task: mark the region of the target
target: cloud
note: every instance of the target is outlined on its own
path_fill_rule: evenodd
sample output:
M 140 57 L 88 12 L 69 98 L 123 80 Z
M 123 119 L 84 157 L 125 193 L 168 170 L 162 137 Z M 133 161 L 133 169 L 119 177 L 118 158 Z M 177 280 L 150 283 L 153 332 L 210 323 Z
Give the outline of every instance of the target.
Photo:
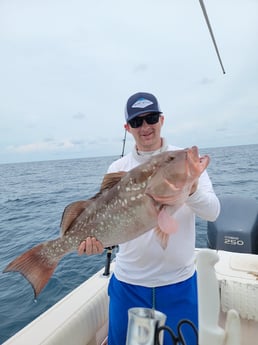
M 14 0 L 0 2 L 0 37 L 1 51 L 0 76 L 1 112 L 0 162 L 47 159 L 59 157 L 108 155 L 119 152 L 122 146 L 125 101 L 133 93 L 141 90 L 152 92 L 158 97 L 166 119 L 163 133 L 172 144 L 186 146 L 193 142 L 210 147 L 257 142 L 257 90 L 258 80 L 256 71 L 258 22 L 256 16 L 258 5 L 257 0 L 235 1 L 231 0 L 225 1 L 220 0 L 207 3 L 206 7 L 226 71 L 223 76 L 199 4 L 193 1 L 158 1 L 104 2 L 47 0 L 39 2 Z M 126 148 L 134 144 L 133 138 L 128 134 Z
M 74 119 L 79 120 L 86 118 L 86 115 L 84 113 L 80 112 L 79 112 L 73 115 L 73 117 Z
M 219 132 L 224 132 L 228 131 L 229 128 L 227 127 L 219 127 L 221 128 L 217 128 L 216 131 Z
M 136 73 L 143 72 L 147 71 L 148 67 L 147 64 L 143 63 L 139 64 L 138 64 L 134 67 L 133 72 Z
M 33 153 L 37 152 L 54 151 L 61 148 L 62 149 L 70 149 L 75 147 L 76 145 L 77 144 L 72 141 L 67 139 L 68 140 L 58 141 L 54 141 L 50 139 L 46 140 L 48 141 L 44 141 L 26 144 L 20 145 L 11 145 L 7 147 L 7 151 L 14 153 Z
M 213 84 L 214 83 L 214 79 L 209 78 L 205 77 L 200 80 L 200 84 L 205 86 L 206 85 Z

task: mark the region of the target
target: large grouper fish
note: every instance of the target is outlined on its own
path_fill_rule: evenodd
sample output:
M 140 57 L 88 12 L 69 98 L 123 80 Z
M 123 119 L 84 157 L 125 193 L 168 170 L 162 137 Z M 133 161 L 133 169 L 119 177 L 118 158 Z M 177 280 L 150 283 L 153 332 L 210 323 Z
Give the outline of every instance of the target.
M 127 172 L 112 173 L 105 175 L 99 193 L 88 200 L 74 202 L 65 208 L 61 222 L 61 233 L 60 237 L 40 244 L 25 252 L 9 263 L 3 272 L 18 271 L 30 282 L 34 290 L 35 298 L 39 294 L 49 280 L 61 258 L 71 251 L 76 251 L 80 243 L 88 237 L 94 237 L 102 243 L 104 247 L 114 246 L 133 239 L 152 229 L 156 229 L 157 239 L 165 250 L 169 234 L 175 230 L 172 216 L 179 207 L 183 205 L 191 192 L 194 185 L 198 183 L 198 179 L 209 163 L 209 156 L 200 157 L 196 146 L 188 149 L 164 152 L 154 156 L 148 161 Z

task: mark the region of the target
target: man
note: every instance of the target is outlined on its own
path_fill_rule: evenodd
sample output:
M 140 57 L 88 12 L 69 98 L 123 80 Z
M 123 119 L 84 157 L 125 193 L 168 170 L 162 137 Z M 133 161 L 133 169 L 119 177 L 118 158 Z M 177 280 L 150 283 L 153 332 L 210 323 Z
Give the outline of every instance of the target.
M 126 341 L 128 314 L 128 308 L 139 307 L 153 308 L 167 314 L 166 324 L 177 334 L 176 326 L 181 319 L 191 320 L 197 328 L 198 325 L 197 286 L 194 261 L 195 237 L 195 214 L 206 220 L 213 221 L 219 216 L 220 208 L 219 201 L 215 194 L 210 180 L 205 170 L 200 177 L 198 183 L 194 185 L 187 201 L 173 216 L 178 225 L 178 231 L 170 236 L 166 250 L 162 249 L 157 241 L 154 229 L 135 239 L 120 245 L 116 258 L 115 270 L 110 280 L 108 291 L 110 297 L 109 314 L 109 322 L 108 345 L 124 345 Z M 140 164 L 146 162 L 151 156 L 167 150 L 178 150 L 178 147 L 168 145 L 165 139 L 161 137 L 161 129 L 164 122 L 164 118 L 157 100 L 154 95 L 144 92 L 139 92 L 129 98 L 126 105 L 125 116 L 126 121 L 125 128 L 135 138 L 135 145 L 132 152 L 112 163 L 107 172 L 128 171 Z M 94 238 L 87 238 L 78 248 L 79 255 L 85 252 L 89 254 L 99 253 L 103 251 L 102 245 Z M 188 326 L 184 326 L 183 331 L 186 343 L 192 345 L 196 344 L 196 338 L 192 329 Z M 165 333 L 164 345 L 171 344 L 171 339 Z

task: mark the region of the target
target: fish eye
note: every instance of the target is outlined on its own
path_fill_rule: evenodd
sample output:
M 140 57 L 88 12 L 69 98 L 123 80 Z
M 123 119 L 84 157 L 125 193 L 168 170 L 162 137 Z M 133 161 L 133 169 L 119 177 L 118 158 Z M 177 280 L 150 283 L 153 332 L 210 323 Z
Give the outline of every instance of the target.
M 173 161 L 175 158 L 175 156 L 170 156 L 167 158 L 167 162 Z

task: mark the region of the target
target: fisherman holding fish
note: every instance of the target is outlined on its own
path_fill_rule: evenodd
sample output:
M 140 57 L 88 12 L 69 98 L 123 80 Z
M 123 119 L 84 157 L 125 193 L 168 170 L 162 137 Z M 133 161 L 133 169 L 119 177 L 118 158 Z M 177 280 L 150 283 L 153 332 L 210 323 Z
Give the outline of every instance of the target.
M 160 134 L 164 119 L 156 97 L 151 94 L 142 92 L 131 96 L 127 102 L 125 115 L 126 120 L 125 129 L 133 135 L 136 144 L 132 152 L 112 163 L 103 179 L 99 193 L 87 200 L 76 201 L 65 207 L 61 222 L 61 232 L 59 237 L 38 244 L 17 257 L 7 265 L 3 272 L 19 272 L 31 283 L 35 299 L 47 284 L 61 259 L 70 252 L 77 250 L 80 255 L 85 252 L 89 254 L 100 253 L 107 247 L 119 245 L 114 272 L 110 280 L 108 291 L 110 297 L 108 345 L 124 345 L 126 340 L 128 317 L 128 309 L 135 307 L 153 308 L 167 315 L 166 323 L 175 333 L 180 320 L 189 320 L 198 328 L 197 285 L 195 267 L 195 215 L 213 222 L 219 214 L 220 205 L 206 171 L 209 161 L 208 155 L 200 156 L 197 147 L 182 149 L 167 144 Z M 195 331 L 190 327 L 184 326 L 183 333 L 187 344 L 194 345 L 196 341 Z M 170 345 L 170 340 L 166 331 L 164 345 Z
M 189 319 L 198 328 L 197 278 L 195 267 L 195 219 L 196 215 L 207 221 L 215 221 L 219 214 L 220 208 L 219 200 L 215 194 L 207 172 L 204 167 L 199 177 L 191 184 L 186 200 L 183 205 L 178 201 L 179 208 L 175 210 L 167 206 L 163 206 L 158 216 L 158 227 L 120 245 L 116 258 L 115 270 L 110 280 L 108 292 L 110 298 L 109 311 L 108 345 L 122 345 L 126 343 L 126 338 L 128 319 L 128 309 L 135 307 L 153 308 L 162 312 L 168 317 L 166 323 L 176 334 L 179 321 L 183 319 Z M 128 171 L 147 161 L 152 157 L 162 152 L 180 150 L 180 148 L 169 145 L 161 135 L 161 131 L 164 121 L 164 116 L 160 108 L 158 101 L 154 95 L 146 92 L 140 92 L 131 96 L 127 102 L 125 112 L 125 129 L 134 136 L 135 146 L 131 152 L 111 164 L 107 173 Z M 102 243 L 95 238 L 89 237 L 82 241 L 77 251 L 81 256 L 84 252 L 88 255 L 100 253 L 104 250 Z M 186 343 L 192 345 L 196 344 L 196 337 L 191 327 L 186 326 L 183 330 Z M 193 174 L 195 164 L 191 162 L 191 150 L 185 154 L 190 162 L 188 174 Z M 165 345 L 171 344 L 170 337 L 166 333 L 163 341 Z M 205 158 L 200 158 L 197 165 L 208 164 Z M 166 191 L 160 191 L 160 197 L 156 201 L 166 197 Z M 176 183 L 173 188 L 177 188 Z

